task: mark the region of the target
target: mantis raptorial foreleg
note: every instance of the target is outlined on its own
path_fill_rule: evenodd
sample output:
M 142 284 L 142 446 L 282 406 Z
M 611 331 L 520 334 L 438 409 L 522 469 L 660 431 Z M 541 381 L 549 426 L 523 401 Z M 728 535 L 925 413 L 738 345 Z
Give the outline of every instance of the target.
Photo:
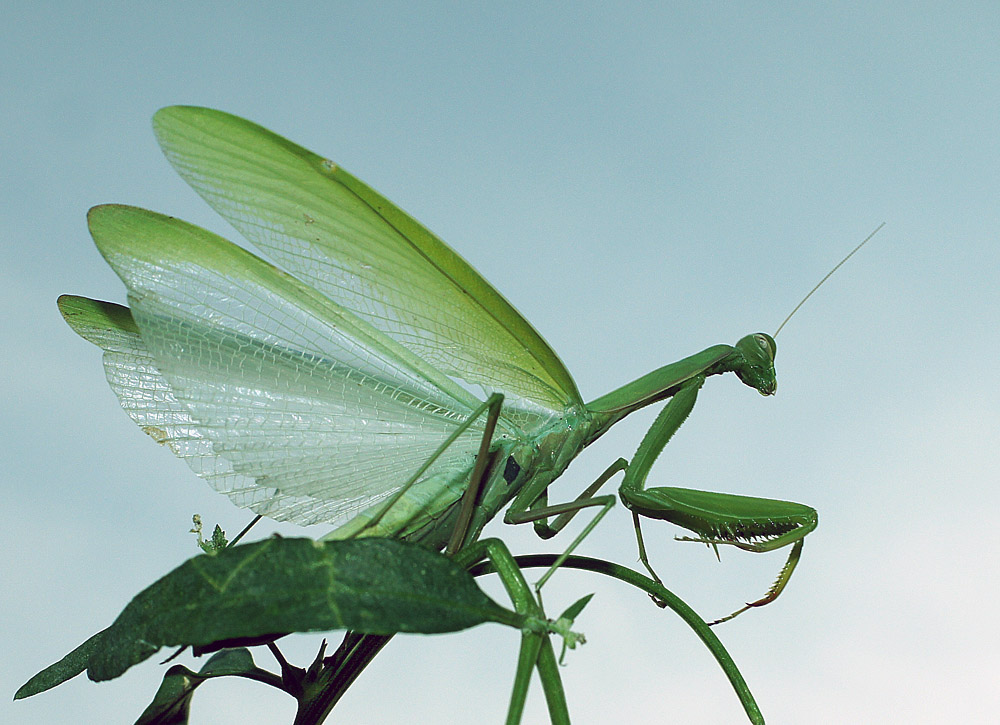
M 682 537 L 678 540 L 702 542 L 714 547 L 718 556 L 718 545 L 723 544 L 754 552 L 770 551 L 792 544 L 792 550 L 777 579 L 765 596 L 737 611 L 712 623 L 727 621 L 750 608 L 764 605 L 776 599 L 788 582 L 800 556 L 804 537 L 818 526 L 817 511 L 807 506 L 790 502 L 670 487 L 644 488 L 645 481 L 653 462 L 694 407 L 704 376 L 696 376 L 681 386 L 661 412 L 643 439 L 626 472 L 619 494 L 624 504 L 632 511 L 640 559 L 655 581 L 661 581 L 649 563 L 641 531 L 640 516 L 666 520 L 695 532 L 698 537 Z
M 772 586 L 763 597 L 753 602 L 749 602 L 743 607 L 730 614 L 708 623 L 711 626 L 727 621 L 752 608 L 763 606 L 775 600 L 787 584 L 799 560 L 803 544 L 803 539 L 799 538 L 794 543 L 789 557 Z

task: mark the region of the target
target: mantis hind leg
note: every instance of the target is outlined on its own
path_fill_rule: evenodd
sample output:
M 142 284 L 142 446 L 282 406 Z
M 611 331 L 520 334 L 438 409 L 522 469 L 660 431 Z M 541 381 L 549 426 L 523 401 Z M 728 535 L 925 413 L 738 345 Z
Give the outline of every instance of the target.
M 462 547 L 465 540 L 478 497 L 486 474 L 487 467 L 491 458 L 489 450 L 503 401 L 503 396 L 499 394 L 493 394 L 487 401 L 487 419 L 480 445 L 469 483 L 462 497 L 459 514 L 445 550 L 445 555 L 452 556 Z M 469 424 L 474 418 L 470 416 Z

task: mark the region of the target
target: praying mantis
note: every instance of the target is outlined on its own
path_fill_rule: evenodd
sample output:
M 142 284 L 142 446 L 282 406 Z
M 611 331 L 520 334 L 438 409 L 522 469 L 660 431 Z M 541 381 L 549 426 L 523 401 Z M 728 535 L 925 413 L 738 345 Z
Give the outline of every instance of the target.
M 734 345 L 717 345 L 659 369 L 586 403 L 566 367 L 530 323 L 464 260 L 418 222 L 339 166 L 249 121 L 212 109 L 176 106 L 162 109 L 154 117 L 155 133 L 169 161 L 204 199 L 274 262 L 269 262 L 203 229 L 151 211 L 119 205 L 96 206 L 87 216 L 97 248 L 127 287 L 129 307 L 73 296 L 60 297 L 60 311 L 74 331 L 103 349 L 107 378 L 125 410 L 139 426 L 237 504 L 262 516 L 304 524 L 338 523 L 326 538 L 402 537 L 454 554 L 478 539 L 483 527 L 503 510 L 506 524 L 532 523 L 540 537 L 553 536 L 585 507 L 600 510 L 565 551 L 564 559 L 617 500 L 598 491 L 612 476 L 624 472 L 617 496 L 632 513 L 640 560 L 658 582 L 645 552 L 640 519 L 665 519 L 694 533 L 688 540 L 761 552 L 792 546 L 787 561 L 767 595 L 723 619 L 777 598 L 800 557 L 803 540 L 818 524 L 815 509 L 796 503 L 646 484 L 656 458 L 688 416 L 706 379 L 730 372 L 765 397 L 776 392 L 774 336 L 764 333 L 749 334 Z M 658 402 L 666 403 L 630 460 L 618 459 L 573 502 L 549 504 L 546 489 L 584 448 L 633 411 Z M 559 564 L 558 559 L 536 586 L 541 587 Z

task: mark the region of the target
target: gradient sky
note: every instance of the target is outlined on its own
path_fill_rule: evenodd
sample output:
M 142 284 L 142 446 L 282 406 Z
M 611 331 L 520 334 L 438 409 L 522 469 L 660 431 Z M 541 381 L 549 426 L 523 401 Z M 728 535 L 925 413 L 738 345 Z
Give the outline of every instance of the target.
M 0 299 L 5 310 L 1 368 L 4 526 L 0 630 L 0 720 L 6 723 L 133 722 L 151 697 L 164 670 L 151 659 L 110 684 L 80 678 L 26 701 L 9 702 L 17 686 L 110 622 L 134 594 L 196 551 L 188 528 L 192 512 L 236 531 L 248 518 L 132 425 L 105 384 L 98 350 L 71 333 L 54 306 L 60 292 L 124 302 L 124 289 L 90 242 L 83 215 L 92 204 L 122 201 L 175 215 L 237 238 L 173 172 L 153 140 L 148 120 L 158 107 L 176 103 L 208 105 L 246 116 L 344 165 L 439 233 L 505 294 L 559 352 L 588 400 L 685 354 L 759 330 L 771 331 L 826 270 L 883 220 L 888 225 L 813 298 L 778 338 L 778 396 L 766 400 L 728 377 L 709 381 L 691 418 L 658 462 L 650 481 L 803 501 L 821 512 L 795 577 L 779 602 L 718 628 L 770 723 L 985 722 L 1000 709 L 1000 626 L 997 621 L 1000 489 L 997 270 L 1000 265 L 1000 10 L 995 3 L 865 3 L 863 8 L 794 2 L 733 11 L 733 3 L 398 3 L 159 3 L 7 2 L 0 34 Z M 565 571 L 546 588 L 546 606 L 555 613 L 586 592 L 598 593 L 577 624 L 590 640 L 562 669 L 574 722 L 741 723 L 740 705 L 707 652 L 677 618 L 631 590 Z M 501 721 L 515 666 L 517 633 L 485 626 L 459 635 L 399 638 L 375 661 L 335 712 L 347 723 Z M 711 619 L 764 592 L 784 557 L 725 551 L 720 565 L 706 548 L 672 542 L 679 529 L 648 526 L 649 551 L 669 587 Z M 291 723 L 293 701 L 258 684 L 223 681 L 206 685 L 195 698 L 192 723 Z M 655 410 L 628 419 L 579 458 L 552 492 L 553 501 L 572 497 L 616 456 L 631 456 Z M 629 517 L 619 505 L 585 544 L 583 552 L 630 564 L 636 559 Z M 518 553 L 560 549 L 565 539 L 540 544 L 528 531 L 496 525 Z M 288 644 L 288 656 L 304 666 L 321 640 L 314 635 Z M 537 682 L 525 723 L 546 720 Z

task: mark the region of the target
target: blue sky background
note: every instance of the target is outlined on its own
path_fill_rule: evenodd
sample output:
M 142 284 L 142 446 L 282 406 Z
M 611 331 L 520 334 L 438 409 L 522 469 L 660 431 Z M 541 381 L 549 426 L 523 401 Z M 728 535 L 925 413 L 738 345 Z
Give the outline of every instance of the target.
M 125 202 L 165 212 L 236 237 L 170 169 L 153 139 L 148 120 L 157 107 L 177 103 L 208 105 L 246 116 L 341 163 L 423 221 L 477 267 L 549 339 L 590 399 L 674 359 L 757 330 L 770 331 L 837 260 L 883 220 L 887 227 L 815 296 L 778 338 L 779 395 L 765 400 L 729 376 L 709 381 L 691 418 L 656 465 L 651 481 L 803 501 L 821 512 L 791 586 L 777 603 L 719 628 L 770 723 L 985 722 L 1000 709 L 999 540 L 998 235 L 1000 228 L 1000 10 L 995 3 L 774 3 L 736 10 L 733 3 L 282 3 L 7 3 L 0 35 L 0 302 L 5 310 L 0 365 L 4 566 L 0 570 L 0 720 L 6 723 L 132 722 L 151 697 L 164 670 L 151 660 L 113 683 L 93 684 L 82 677 L 28 701 L 8 702 L 18 685 L 110 622 L 134 594 L 196 551 L 188 528 L 192 512 L 236 531 L 248 518 L 132 425 L 104 382 L 99 352 L 64 326 L 54 304 L 61 292 L 124 302 L 124 289 L 90 242 L 83 215 L 94 203 Z M 679 620 L 632 591 L 565 571 L 545 591 L 554 612 L 588 591 L 598 593 L 578 623 L 589 639 L 562 670 L 574 722 L 741 722 L 739 703 L 708 654 Z M 458 635 L 399 638 L 377 659 L 340 705 L 338 722 L 497 722 L 503 715 L 515 664 L 518 637 L 509 630 L 482 628 Z M 675 543 L 667 524 L 647 528 L 647 544 L 668 585 L 710 619 L 765 591 L 784 556 L 724 552 L 721 564 L 703 547 Z M 293 701 L 253 682 L 206 684 L 194 702 L 192 723 L 291 723 Z M 625 421 L 577 460 L 552 493 L 554 501 L 572 497 L 617 455 L 631 456 L 655 410 Z M 586 543 L 583 552 L 630 563 L 636 559 L 629 516 L 618 506 Z M 517 552 L 557 550 L 566 540 L 540 543 L 529 532 L 497 525 Z M 321 640 L 315 635 L 288 644 L 288 656 L 304 666 Z M 536 684 L 525 723 L 545 721 Z

